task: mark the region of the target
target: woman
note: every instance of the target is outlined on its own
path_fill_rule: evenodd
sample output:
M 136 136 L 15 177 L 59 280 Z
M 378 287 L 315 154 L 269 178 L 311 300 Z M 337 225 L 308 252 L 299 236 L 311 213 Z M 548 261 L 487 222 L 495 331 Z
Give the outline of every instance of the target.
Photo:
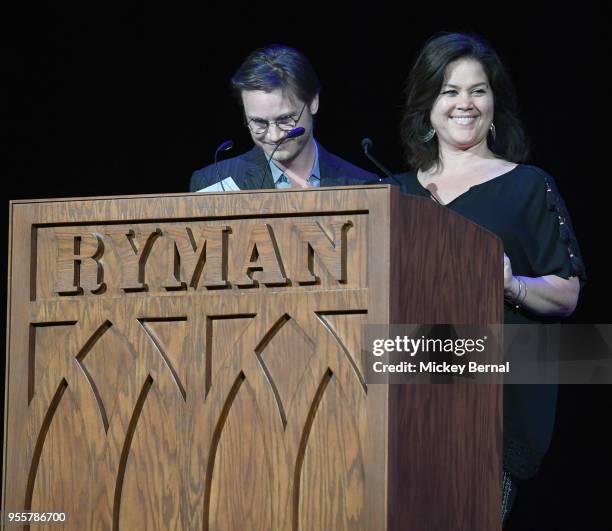
M 441 34 L 430 38 L 419 55 L 407 81 L 406 102 L 401 125 L 401 133 L 409 164 L 416 169 L 400 176 L 404 192 L 428 197 L 470 219 L 498 235 L 504 244 L 504 271 L 505 323 L 550 322 L 570 315 L 576 307 L 581 282 L 586 278 L 578 246 L 564 205 L 552 177 L 537 167 L 520 164 L 528 156 L 525 135 L 517 116 L 514 90 L 507 74 L 497 55 L 480 37 L 462 34 Z M 556 385 L 511 385 L 504 388 L 504 476 L 502 482 L 502 516 L 505 523 L 515 496 L 517 482 L 535 474 L 550 443 L 553 428 L 556 398 Z

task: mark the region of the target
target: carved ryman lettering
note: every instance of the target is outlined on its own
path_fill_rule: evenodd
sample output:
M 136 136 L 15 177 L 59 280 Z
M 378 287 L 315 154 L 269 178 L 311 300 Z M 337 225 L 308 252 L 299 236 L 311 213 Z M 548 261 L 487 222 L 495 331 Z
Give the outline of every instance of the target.
M 318 222 L 312 218 L 278 220 L 239 219 L 229 222 L 219 221 L 197 222 L 181 225 L 176 223 L 155 225 L 110 226 L 100 235 L 95 229 L 58 227 L 52 232 L 56 245 L 56 276 L 52 289 L 57 295 L 98 295 L 105 293 L 116 295 L 118 291 L 159 293 L 164 291 L 229 289 L 256 287 L 261 284 L 267 286 L 283 286 L 315 284 L 325 287 L 347 284 L 348 245 L 355 239 L 355 252 L 362 250 L 363 235 L 346 235 L 354 222 L 337 218 Z M 46 261 L 53 260 L 52 254 Z
M 315 273 L 315 255 L 319 257 L 321 263 L 338 282 L 347 283 L 347 232 L 354 224 L 349 220 L 344 222 L 333 222 L 328 225 L 329 232 L 317 221 L 296 223 L 293 227 L 299 234 L 298 264 L 301 268 L 295 280 L 301 284 L 314 284 L 319 282 L 319 278 Z
M 241 287 L 255 286 L 259 283 L 271 286 L 282 286 L 288 283 L 279 249 L 271 225 L 267 224 L 256 224 L 250 234 L 244 264 L 241 269 L 241 273 L 239 278 L 235 280 L 235 284 Z
M 57 252 L 56 269 L 56 278 L 54 288 L 55 293 L 62 295 L 76 295 L 81 294 L 85 291 L 96 294 L 104 291 L 105 287 L 103 280 L 103 267 L 99 260 L 104 252 L 104 243 L 101 235 L 94 233 L 77 234 L 60 232 L 55 235 Z
M 146 291 L 148 288 L 145 282 L 145 266 L 152 247 L 157 238 L 161 235 L 161 231 L 158 227 L 154 231 L 144 233 L 140 232 L 136 232 L 132 229 L 127 229 L 107 232 L 114 242 L 121 266 L 122 270 L 122 289 L 125 291 Z
M 169 290 L 185 289 L 188 285 L 196 290 L 199 284 L 208 288 L 217 288 L 227 286 L 227 240 L 230 227 L 226 226 L 206 226 L 202 228 L 180 227 L 173 227 L 164 228 L 164 234 L 167 238 L 169 243 L 168 255 L 169 261 L 168 275 L 164 283 L 164 287 Z

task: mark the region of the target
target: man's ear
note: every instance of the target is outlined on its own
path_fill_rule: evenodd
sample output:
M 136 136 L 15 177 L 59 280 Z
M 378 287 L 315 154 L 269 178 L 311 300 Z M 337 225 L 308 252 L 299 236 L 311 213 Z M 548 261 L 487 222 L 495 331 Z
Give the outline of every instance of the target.
M 319 96 L 317 93 L 312 100 L 309 106 L 310 111 L 313 116 L 317 113 L 319 106 Z

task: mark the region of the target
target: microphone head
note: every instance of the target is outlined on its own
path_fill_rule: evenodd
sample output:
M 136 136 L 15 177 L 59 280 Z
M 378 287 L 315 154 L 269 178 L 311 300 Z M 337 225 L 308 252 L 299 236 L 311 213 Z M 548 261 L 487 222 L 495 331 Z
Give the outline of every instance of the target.
M 373 142 L 370 138 L 366 137 L 367 138 L 363 138 L 361 142 L 362 150 L 363 148 L 366 152 L 367 151 L 373 146 Z
M 305 133 L 305 128 L 301 127 L 297 127 L 288 132 L 285 138 L 286 139 L 295 138 L 301 136 Z
M 218 152 L 228 151 L 234 147 L 234 143 L 233 140 L 227 140 L 218 146 L 217 151 Z

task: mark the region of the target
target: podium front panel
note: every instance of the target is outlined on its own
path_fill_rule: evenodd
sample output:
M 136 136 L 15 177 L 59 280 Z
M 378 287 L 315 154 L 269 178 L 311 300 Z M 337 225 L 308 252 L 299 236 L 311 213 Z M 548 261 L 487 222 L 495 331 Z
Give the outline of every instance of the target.
M 371 391 L 365 383 L 360 333 L 375 309 L 385 319 L 386 303 L 374 302 L 369 255 L 384 256 L 388 251 L 384 234 L 374 238 L 373 216 L 385 216 L 386 188 L 297 191 L 19 202 L 12 203 L 12 234 L 4 511 L 64 512 L 66 529 L 208 529 L 212 530 L 301 529 L 381 529 L 384 524 L 385 438 L 371 435 L 380 423 L 386 397 L 383 389 Z

